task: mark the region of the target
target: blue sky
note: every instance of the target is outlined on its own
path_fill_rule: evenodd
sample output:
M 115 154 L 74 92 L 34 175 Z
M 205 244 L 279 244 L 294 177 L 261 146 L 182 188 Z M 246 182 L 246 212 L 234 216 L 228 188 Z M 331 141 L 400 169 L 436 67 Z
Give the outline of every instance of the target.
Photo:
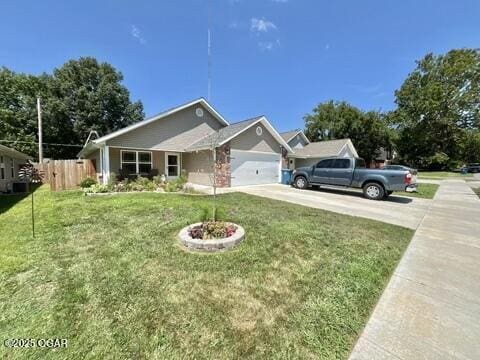
M 394 93 L 415 65 L 415 61 L 428 52 L 443 53 L 453 48 L 480 46 L 480 0 L 401 0 L 334 0 L 212 0 L 212 104 L 232 122 L 264 113 L 280 131 L 303 127 L 303 116 L 319 103 L 330 99 L 345 100 L 363 109 L 389 110 L 394 107 Z M 33 73 L 50 72 L 72 58 L 92 56 L 112 64 L 124 74 L 126 86 L 130 89 L 132 98 L 143 102 L 147 116 L 198 97 L 207 95 L 207 0 L 163 1 L 90 0 L 74 1 L 23 1 L 3 0 L 0 18 L 0 64 L 15 71 Z

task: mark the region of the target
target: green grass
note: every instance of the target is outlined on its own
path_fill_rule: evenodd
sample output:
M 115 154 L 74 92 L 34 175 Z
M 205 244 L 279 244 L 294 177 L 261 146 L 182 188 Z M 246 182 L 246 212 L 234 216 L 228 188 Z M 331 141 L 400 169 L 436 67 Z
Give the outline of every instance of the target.
M 419 171 L 418 174 L 418 178 L 421 179 L 438 179 L 440 180 L 450 178 L 469 178 L 473 177 L 473 174 L 469 173 L 467 174 L 463 174 L 459 172 L 439 171 Z
M 211 206 L 211 197 L 164 194 L 131 194 L 115 196 L 85 197 L 76 191 L 52 193 L 43 187 L 36 192 L 37 238 L 31 238 L 29 197 L 23 199 L 0 214 L 0 339 L 16 337 L 39 338 L 68 338 L 68 349 L 10 349 L 0 346 L 0 357 L 12 359 L 94 359 L 147 358 L 170 359 L 270 358 L 281 359 L 293 358 L 338 359 L 347 358 L 370 313 L 413 234 L 411 230 L 375 221 L 347 216 L 238 193 L 221 195 L 219 201 L 231 220 L 245 227 L 247 238 L 241 246 L 230 252 L 209 255 L 187 252 L 178 245 L 176 237 L 180 228 L 198 220 L 202 207 Z
M 433 199 L 440 185 L 436 184 L 424 183 L 419 183 L 418 186 L 418 192 L 395 192 L 394 194 L 411 197 L 430 199 Z

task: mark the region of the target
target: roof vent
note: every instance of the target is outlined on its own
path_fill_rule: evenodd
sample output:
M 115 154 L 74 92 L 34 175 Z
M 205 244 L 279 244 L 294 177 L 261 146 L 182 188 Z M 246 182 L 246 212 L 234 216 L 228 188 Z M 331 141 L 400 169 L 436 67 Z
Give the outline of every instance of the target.
M 203 115 L 204 113 L 202 108 L 196 108 L 195 112 L 198 118 L 199 117 L 203 117 Z
M 261 126 L 257 126 L 256 130 L 256 134 L 259 136 L 261 136 L 263 132 L 263 130 Z

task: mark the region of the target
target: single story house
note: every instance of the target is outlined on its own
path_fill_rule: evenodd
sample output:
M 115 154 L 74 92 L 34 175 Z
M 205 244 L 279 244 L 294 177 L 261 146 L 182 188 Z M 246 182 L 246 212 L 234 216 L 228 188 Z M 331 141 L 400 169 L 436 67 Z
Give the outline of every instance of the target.
M 91 141 L 77 154 L 81 158 L 93 159 L 99 181 L 106 183 L 112 173 L 134 176 L 136 175 L 163 174 L 169 179 L 176 179 L 184 170 L 187 174 L 189 182 L 204 185 L 212 185 L 214 157 L 217 165 L 217 185 L 223 187 L 280 182 L 281 171 L 287 155 L 294 152 L 273 127 L 264 115 L 231 124 L 204 99 L 200 98 Z
M 288 144 L 294 151 L 294 152 L 288 155 L 288 169 L 294 169 L 299 167 L 310 166 L 316 163 L 323 158 L 334 157 L 358 157 L 358 154 L 351 140 L 347 139 L 328 140 L 317 142 L 310 142 L 302 130 L 295 130 L 286 132 L 280 134 Z
M 176 179 L 183 171 L 187 174 L 189 182 L 202 185 L 213 185 L 213 164 L 216 163 L 217 186 L 222 187 L 276 183 L 281 181 L 281 169 L 289 167 L 289 159 L 302 163 L 303 159 L 310 160 L 310 153 L 297 157 L 297 153 L 309 149 L 310 143 L 303 133 L 294 134 L 290 139 L 280 135 L 265 116 L 259 116 L 235 123 L 230 123 L 204 99 L 200 98 L 88 142 L 78 155 L 81 158 L 91 159 L 94 163 L 99 181 L 107 183 L 112 173 L 131 176 L 165 175 L 167 179 Z M 330 156 L 330 153 L 321 152 L 316 157 Z
M 19 177 L 19 171 L 22 165 L 32 158 L 27 155 L 6 146 L 0 144 L 0 193 L 8 193 L 14 191 L 14 183 L 23 182 Z

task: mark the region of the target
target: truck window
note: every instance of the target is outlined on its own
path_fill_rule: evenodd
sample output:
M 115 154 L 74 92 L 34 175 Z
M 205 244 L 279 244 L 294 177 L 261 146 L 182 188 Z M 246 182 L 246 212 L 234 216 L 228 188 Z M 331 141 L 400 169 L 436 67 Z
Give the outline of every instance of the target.
M 356 158 L 358 159 L 355 159 L 355 168 L 364 168 L 366 167 L 365 160 L 360 158 Z
M 334 160 L 335 159 L 325 159 L 327 160 L 323 160 L 317 163 L 316 168 L 331 168 L 333 164 Z
M 336 169 L 346 169 L 350 168 L 350 159 L 336 159 L 334 162 L 332 167 Z

